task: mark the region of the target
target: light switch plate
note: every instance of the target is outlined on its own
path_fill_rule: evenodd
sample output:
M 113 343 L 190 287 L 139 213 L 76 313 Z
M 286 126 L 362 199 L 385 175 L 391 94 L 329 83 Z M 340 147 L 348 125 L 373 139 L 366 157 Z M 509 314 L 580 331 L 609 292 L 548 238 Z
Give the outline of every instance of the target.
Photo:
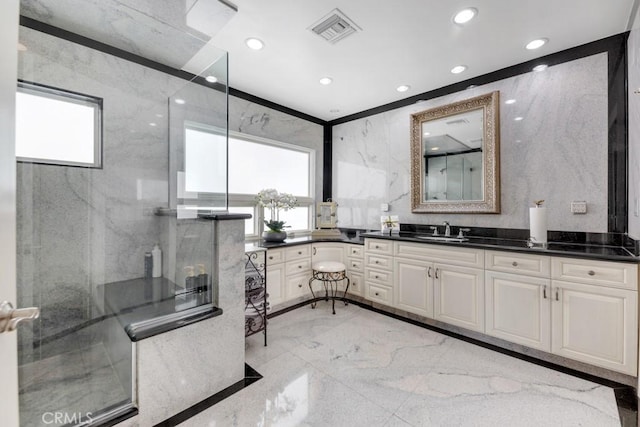
M 389 204 L 385 203 L 382 203 L 381 206 L 381 211 L 384 212 L 388 212 L 389 210 Z
M 587 202 L 585 201 L 575 201 L 571 202 L 571 212 L 574 214 L 586 214 L 587 212 Z

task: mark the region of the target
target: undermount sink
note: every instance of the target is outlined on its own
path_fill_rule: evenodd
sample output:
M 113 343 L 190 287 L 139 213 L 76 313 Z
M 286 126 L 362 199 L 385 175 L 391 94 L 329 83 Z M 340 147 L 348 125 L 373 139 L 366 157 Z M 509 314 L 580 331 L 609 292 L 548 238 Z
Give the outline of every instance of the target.
M 434 236 L 416 236 L 416 237 L 421 239 L 433 241 L 450 242 L 465 242 L 469 240 L 470 239 L 457 237 Z

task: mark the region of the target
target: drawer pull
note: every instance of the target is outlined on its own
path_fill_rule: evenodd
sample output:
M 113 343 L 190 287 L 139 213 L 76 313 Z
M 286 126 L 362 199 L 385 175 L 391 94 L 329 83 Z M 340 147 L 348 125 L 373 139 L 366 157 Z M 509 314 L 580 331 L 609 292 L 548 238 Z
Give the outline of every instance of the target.
M 272 260 L 273 260 L 273 256 L 269 256 L 269 259 Z
M 547 285 L 543 286 L 543 299 L 547 299 L 546 286 Z
M 301 265 L 299 265 L 298 268 L 301 269 L 304 267 Z
M 517 267 L 518 266 L 518 262 L 514 261 L 513 260 L 512 265 L 513 267 Z
M 298 255 L 302 255 L 302 251 L 298 251 Z
M 379 261 L 377 260 L 375 260 L 375 264 L 379 264 Z
M 302 284 L 298 284 L 298 287 L 301 288 L 302 288 Z
M 590 276 L 594 276 L 595 275 L 595 271 L 591 270 L 589 270 L 587 274 Z
M 373 276 L 377 279 L 380 277 L 377 275 Z
M 379 249 L 379 246 L 377 245 L 375 245 L 375 249 Z
M 379 293 L 377 292 L 374 293 L 376 294 L 374 295 L 379 296 Z
M 559 301 L 559 290 L 560 289 L 556 288 L 555 297 L 556 301 Z

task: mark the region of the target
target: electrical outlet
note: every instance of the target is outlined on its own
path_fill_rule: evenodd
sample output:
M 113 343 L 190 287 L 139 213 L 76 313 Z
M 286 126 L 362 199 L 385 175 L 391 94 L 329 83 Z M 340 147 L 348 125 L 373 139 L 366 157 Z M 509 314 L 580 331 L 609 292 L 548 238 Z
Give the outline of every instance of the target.
M 575 201 L 571 202 L 571 212 L 574 214 L 586 214 L 587 212 L 587 202 L 585 201 Z
M 389 210 L 389 204 L 385 203 L 382 203 L 381 206 L 381 211 L 384 212 L 388 212 Z

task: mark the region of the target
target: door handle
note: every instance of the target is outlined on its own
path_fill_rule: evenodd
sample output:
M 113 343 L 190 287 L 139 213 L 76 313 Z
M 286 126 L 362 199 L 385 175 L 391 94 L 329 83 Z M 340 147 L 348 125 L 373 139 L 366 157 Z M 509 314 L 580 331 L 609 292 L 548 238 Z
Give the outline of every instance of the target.
M 439 279 L 439 268 L 436 268 L 435 271 L 435 278 L 438 279 Z
M 428 267 L 427 274 L 427 275 L 430 279 L 432 277 L 431 275 L 432 267 Z
M 543 287 L 543 299 L 547 299 L 547 297 L 546 288 L 547 288 L 545 284 Z
M 25 320 L 33 320 L 39 317 L 40 311 L 39 307 L 32 307 L 20 309 L 14 309 L 11 303 L 7 301 L 0 303 L 0 333 L 14 331 L 19 323 Z

